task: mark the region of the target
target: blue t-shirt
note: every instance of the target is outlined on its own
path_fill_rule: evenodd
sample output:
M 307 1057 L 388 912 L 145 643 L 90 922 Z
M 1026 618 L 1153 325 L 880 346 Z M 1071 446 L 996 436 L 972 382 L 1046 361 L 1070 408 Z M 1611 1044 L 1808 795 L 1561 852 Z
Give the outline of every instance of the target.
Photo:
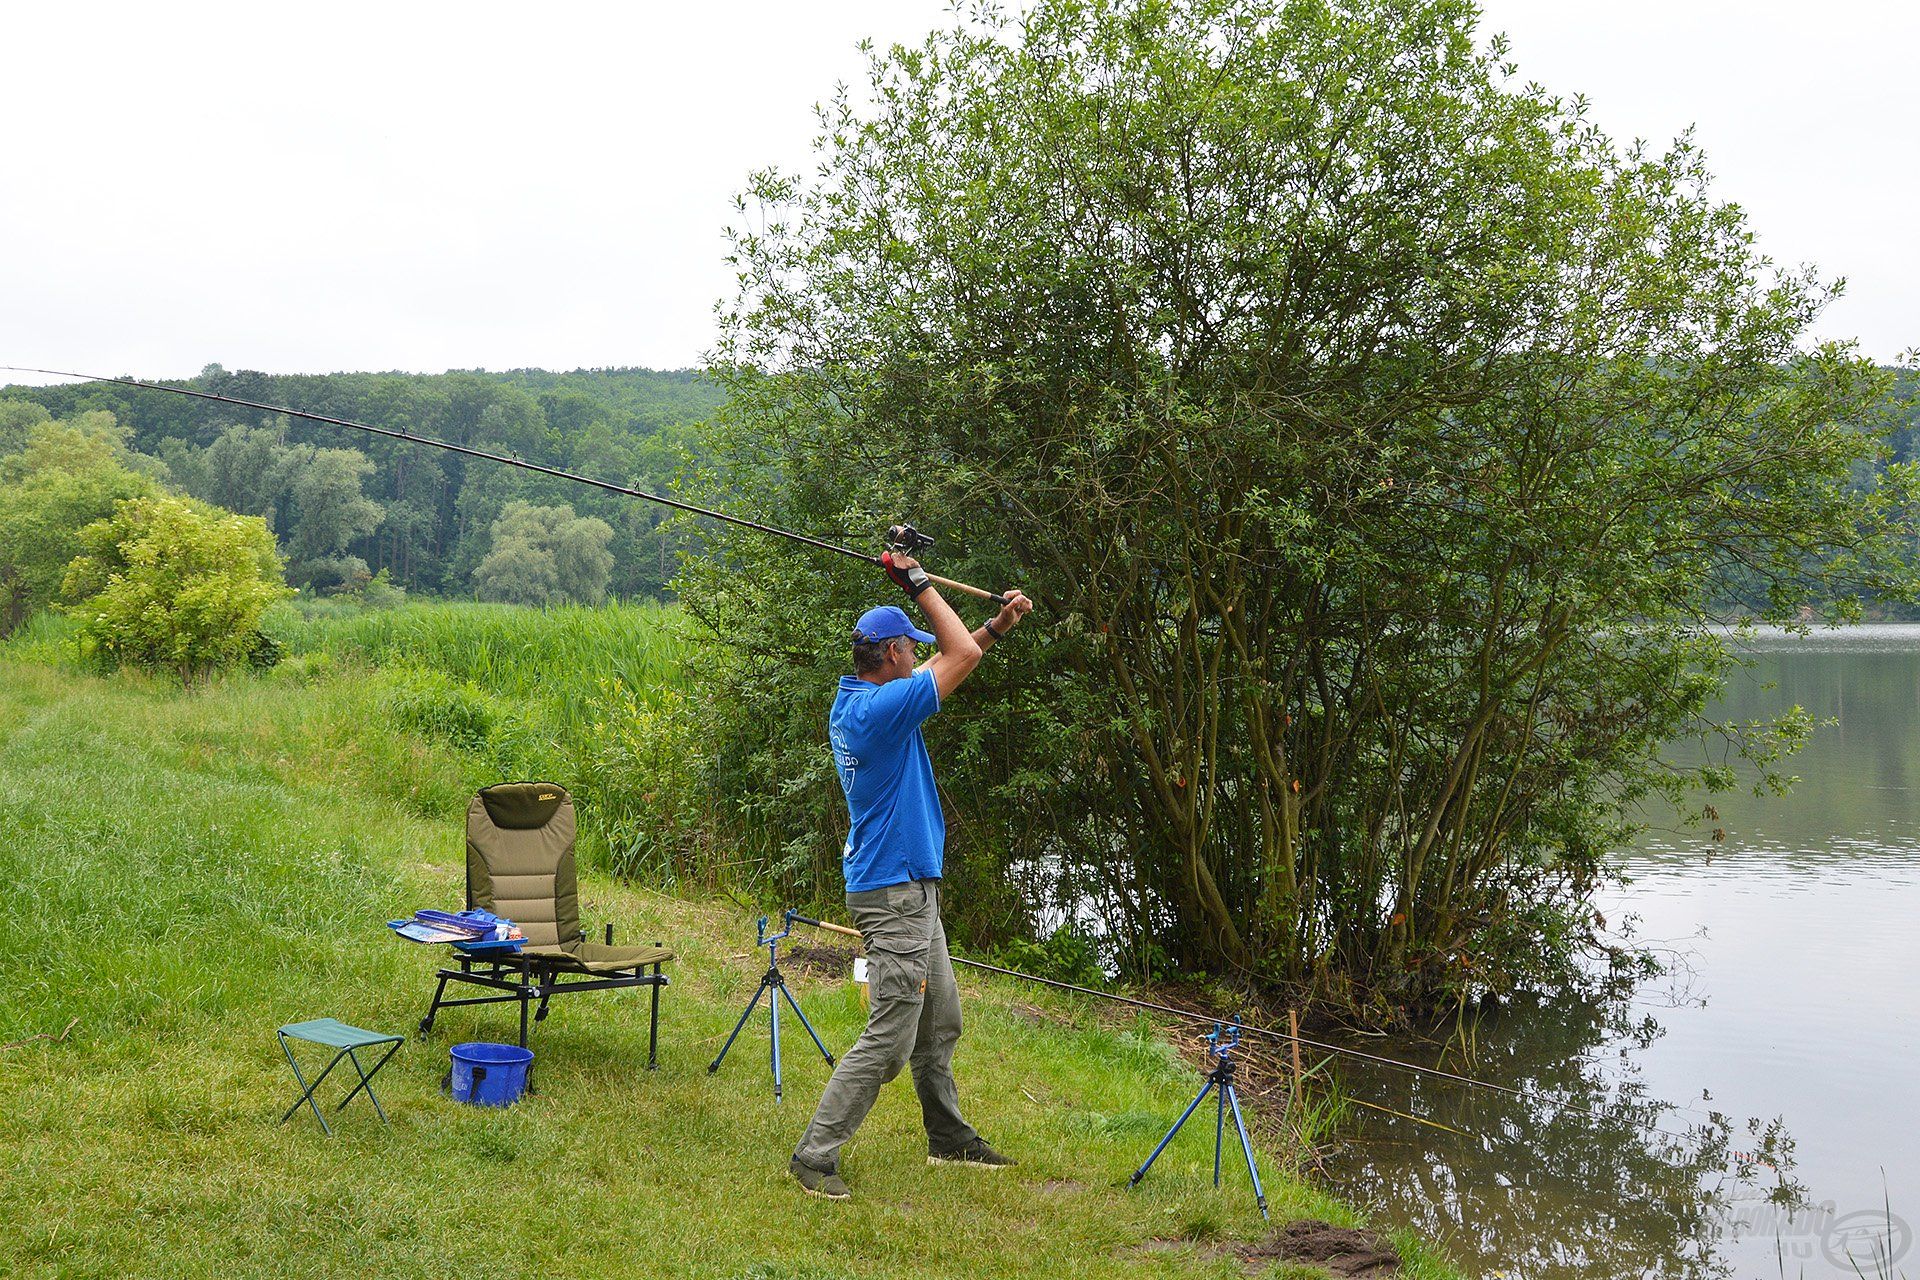
M 939 708 L 939 692 L 931 671 L 923 668 L 912 676 L 877 684 L 851 676 L 842 677 L 829 718 L 830 741 L 852 821 L 842 860 L 847 892 L 860 892 L 918 879 L 938 878 L 942 875 L 945 825 L 920 724 Z

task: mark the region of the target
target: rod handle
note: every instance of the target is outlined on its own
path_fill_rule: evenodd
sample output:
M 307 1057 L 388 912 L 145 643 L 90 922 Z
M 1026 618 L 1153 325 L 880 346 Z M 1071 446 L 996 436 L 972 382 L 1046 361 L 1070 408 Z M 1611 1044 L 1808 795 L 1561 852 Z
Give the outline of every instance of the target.
M 792 917 L 795 921 L 830 932 L 857 938 L 863 937 L 858 930 L 808 917 L 795 913 Z
M 928 574 L 929 580 L 939 586 L 957 590 L 1005 607 L 1008 602 L 1006 597 L 956 580 L 937 575 Z

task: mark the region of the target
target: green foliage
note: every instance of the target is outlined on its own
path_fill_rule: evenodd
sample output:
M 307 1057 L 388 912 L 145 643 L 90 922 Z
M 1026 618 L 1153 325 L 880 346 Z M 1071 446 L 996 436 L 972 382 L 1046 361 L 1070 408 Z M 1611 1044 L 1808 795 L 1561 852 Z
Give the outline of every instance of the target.
M 494 604 L 413 602 L 395 609 L 366 609 L 304 600 L 269 617 L 266 626 L 296 654 L 324 651 L 376 666 L 428 667 L 477 686 L 507 705 L 537 711 L 559 742 L 581 742 L 590 736 L 593 723 L 604 716 L 603 687 L 615 680 L 647 699 L 684 686 L 686 673 L 701 653 L 680 609 L 654 604 L 566 607 L 537 610 Z
M 31 615 L 26 623 L 5 638 L 6 652 L 18 660 L 56 666 L 78 667 L 78 626 L 75 620 L 54 610 L 42 610 Z
M 38 610 L 54 602 L 69 563 L 80 551 L 80 529 L 110 515 L 121 500 L 157 493 L 155 480 L 128 467 L 124 434 L 106 413 L 90 413 L 71 421 L 49 422 L 39 406 L 6 400 L 0 421 L 23 426 L 19 449 L 0 457 L 0 637 L 10 634 Z
M 650 690 L 646 698 L 617 679 L 602 684 L 601 715 L 594 723 L 577 788 L 605 845 L 611 870 L 669 890 L 721 882 L 712 839 L 716 805 L 707 784 L 713 766 L 682 691 L 673 688 Z
M 665 526 L 661 507 L 410 444 L 255 411 L 96 383 L 10 390 L 0 410 L 0 453 L 18 415 L 110 410 L 133 428 L 132 445 L 165 461 L 177 484 L 194 496 L 245 514 L 264 515 L 284 543 L 294 581 L 324 591 L 347 589 L 381 570 L 401 589 L 466 596 L 474 589 L 473 572 L 490 551 L 491 527 L 509 501 L 551 506 L 569 501 L 580 516 L 601 519 L 611 528 L 612 567 L 605 589 L 623 597 L 662 595 L 680 550 L 699 545 L 699 531 Z M 721 395 L 701 373 L 629 369 L 449 373 L 444 375 L 358 374 L 276 376 L 213 366 L 184 384 L 198 390 L 294 407 L 516 455 L 613 482 L 662 492 L 672 487 L 693 443 L 692 425 L 711 415 Z
M 329 593 L 328 598 L 347 606 L 349 610 L 358 609 L 382 610 L 398 608 L 406 602 L 407 592 L 393 583 L 387 571 L 383 569 L 369 576 L 361 575 L 356 580 Z
M 0 398 L 0 456 L 12 453 L 24 447 L 29 432 L 33 428 L 49 421 L 51 416 L 44 407 L 31 401 L 12 398 Z
M 470 681 L 458 681 L 444 673 L 427 669 L 399 667 L 388 670 L 386 711 L 395 723 L 428 739 L 470 751 L 484 751 L 492 741 L 500 719 L 492 698 Z
M 296 685 L 310 685 L 331 676 L 337 669 L 337 664 L 330 654 L 319 652 L 281 659 L 273 665 L 269 673 L 273 680 Z
M 995 964 L 1038 976 L 1081 985 L 1100 985 L 1105 979 L 1094 945 L 1064 923 L 1042 940 L 1011 939 L 990 954 Z
M 1548 984 L 1575 974 L 1585 902 L 1625 825 L 1622 806 L 1714 779 L 1664 765 L 1662 745 L 1696 722 L 1729 657 L 1702 629 L 1736 575 L 1745 609 L 1777 621 L 1911 593 L 1911 465 L 1877 470 L 1886 377 L 1846 348 L 1802 340 L 1830 293 L 1810 274 L 1779 274 L 1758 254 L 1740 208 L 1715 200 L 1700 150 L 1685 137 L 1660 154 L 1615 145 L 1570 101 L 1518 81 L 1501 45 L 1477 48 L 1469 5 L 1389 0 L 1043 0 L 1019 18 L 988 9 L 916 47 L 874 55 L 869 96 L 844 92 L 824 109 L 817 169 L 756 178 L 732 243 L 742 285 L 721 352 L 733 406 L 713 430 L 704 487 L 746 513 L 809 529 L 873 528 L 906 512 L 939 533 L 939 567 L 962 579 L 1025 586 L 1042 607 L 928 728 L 943 780 L 962 931 L 978 941 L 1030 930 L 1035 911 L 1098 908 L 1129 968 L 1163 949 L 1189 970 L 1244 974 L 1386 1007 L 1450 998 L 1519 973 Z M 715 559 L 686 567 L 688 607 L 737 645 L 696 702 L 737 797 L 785 787 L 734 814 L 735 830 L 817 893 L 831 883 L 842 822 L 818 726 L 849 618 L 887 590 L 875 575 L 839 564 L 796 575 L 789 549 L 726 533 Z M 1765 734 L 1731 744 L 1768 763 L 1783 741 Z
M 381 706 L 394 726 L 455 747 L 471 757 L 477 782 L 536 777 L 558 780 L 572 789 L 581 811 L 582 850 L 588 857 L 652 884 L 680 886 L 717 883 L 724 862 L 712 837 L 713 759 L 698 735 L 684 695 L 686 673 L 699 654 L 680 610 L 653 605 L 535 610 L 503 605 L 419 603 L 378 611 L 331 599 L 298 601 L 276 610 L 264 623 L 302 674 L 308 663 L 376 667 Z
M 357 588 L 371 577 L 365 560 L 345 553 L 353 542 L 371 533 L 381 521 L 381 507 L 361 493 L 362 480 L 374 471 L 373 463 L 358 450 L 342 448 L 319 448 L 301 451 L 296 457 L 288 493 L 290 511 L 288 549 L 300 579 L 323 589 Z
M 196 457 L 190 454 L 177 458 L 173 463 L 193 496 L 239 513 L 274 517 L 288 481 L 289 452 L 282 439 L 284 419 L 276 430 L 238 425 L 228 427 Z
M 162 447 L 176 478 L 196 497 L 224 508 L 265 518 L 269 527 L 287 530 L 286 545 L 293 580 L 322 592 L 357 591 L 372 577 L 365 560 L 349 552 L 350 545 L 372 533 L 384 517 L 382 508 L 362 493 L 362 482 L 375 468 L 360 450 L 286 443 L 287 419 L 280 418 L 272 429 L 232 425 L 202 451 L 168 440 Z
M 189 688 L 216 670 L 252 660 L 264 650 L 259 624 L 269 604 L 287 595 L 272 534 L 259 518 L 230 514 L 181 497 L 135 497 L 121 502 L 111 517 L 86 526 L 78 535 L 82 553 L 68 566 L 62 589 L 69 611 L 79 618 L 82 648 L 108 665 L 130 664 L 175 672 Z
M 614 529 L 598 518 L 576 516 L 572 505 L 538 506 L 522 501 L 511 501 L 491 526 L 491 549 L 473 573 L 481 599 L 534 606 L 562 603 L 596 605 L 604 599 L 614 560 L 608 549 Z

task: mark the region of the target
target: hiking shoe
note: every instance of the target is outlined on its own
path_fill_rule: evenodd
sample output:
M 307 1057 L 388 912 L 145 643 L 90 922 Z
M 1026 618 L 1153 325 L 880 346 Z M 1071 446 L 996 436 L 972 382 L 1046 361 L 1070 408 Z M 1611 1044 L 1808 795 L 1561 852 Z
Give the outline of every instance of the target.
M 1018 1162 L 994 1150 L 985 1140 L 977 1136 L 958 1150 L 929 1152 L 928 1163 L 932 1165 L 964 1165 L 969 1167 L 995 1169 L 1014 1166 Z
M 804 1163 L 796 1156 L 790 1160 L 790 1172 L 808 1193 L 832 1200 L 846 1200 L 850 1198 L 850 1189 L 836 1172 L 822 1171 Z

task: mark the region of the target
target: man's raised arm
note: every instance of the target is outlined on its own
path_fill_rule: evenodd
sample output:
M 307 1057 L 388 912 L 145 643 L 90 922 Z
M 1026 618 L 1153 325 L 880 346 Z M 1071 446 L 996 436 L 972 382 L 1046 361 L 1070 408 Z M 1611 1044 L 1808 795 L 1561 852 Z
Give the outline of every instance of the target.
M 931 671 L 943 702 L 977 665 L 982 655 L 981 647 L 912 557 L 895 552 L 885 558 L 888 576 L 904 588 L 920 607 L 934 635 L 937 653 L 921 667 Z
M 891 552 L 888 557 L 888 574 L 920 604 L 935 637 L 937 654 L 921 666 L 932 671 L 942 700 L 958 687 L 977 665 L 984 651 L 1019 623 L 1032 608 L 1032 604 L 1020 591 L 1006 591 L 1007 603 L 993 621 L 970 632 L 922 571 L 913 573 L 920 566 L 910 557 Z

